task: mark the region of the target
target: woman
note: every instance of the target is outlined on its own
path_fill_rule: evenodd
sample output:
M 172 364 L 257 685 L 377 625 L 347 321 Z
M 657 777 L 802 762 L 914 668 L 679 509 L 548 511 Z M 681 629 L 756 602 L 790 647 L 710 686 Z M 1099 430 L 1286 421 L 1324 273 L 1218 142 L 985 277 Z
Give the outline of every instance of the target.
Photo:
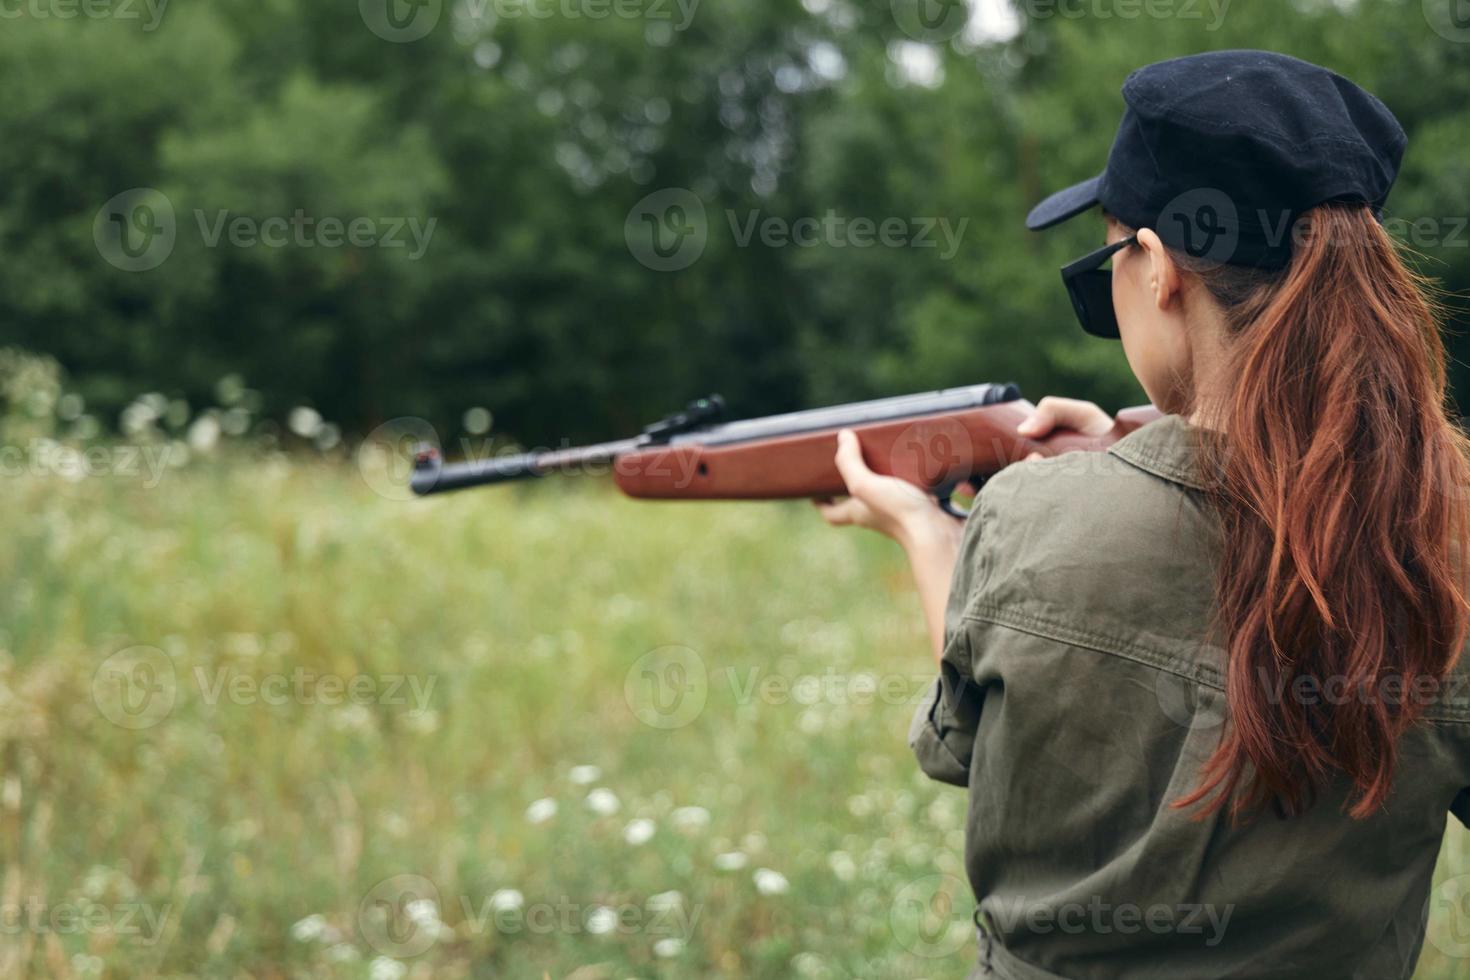
M 1401 127 L 1373 96 L 1324 69 L 1269 52 L 1220 52 L 1138 70 L 1123 87 L 1127 109 L 1103 175 L 1042 202 L 1027 223 L 1041 229 L 1101 204 L 1109 246 L 1063 270 L 1084 328 L 1120 339 L 1133 373 L 1165 416 L 1100 453 L 1070 455 L 1012 465 L 985 485 L 963 530 L 910 485 L 870 472 L 852 433 L 843 433 L 838 457 L 851 497 L 822 507 L 828 521 L 881 530 L 907 549 L 942 675 L 910 736 L 927 774 L 969 789 L 966 864 L 978 904 L 980 975 L 1008 978 L 1409 977 L 1422 945 L 1430 883 L 1448 812 L 1470 821 L 1470 701 L 1458 661 L 1470 609 L 1460 560 L 1470 479 L 1462 436 L 1445 415 L 1444 352 L 1433 309 L 1377 220 L 1405 147 Z M 1046 398 L 1025 425 L 1033 437 L 1060 426 L 1100 434 L 1112 423 L 1096 405 Z

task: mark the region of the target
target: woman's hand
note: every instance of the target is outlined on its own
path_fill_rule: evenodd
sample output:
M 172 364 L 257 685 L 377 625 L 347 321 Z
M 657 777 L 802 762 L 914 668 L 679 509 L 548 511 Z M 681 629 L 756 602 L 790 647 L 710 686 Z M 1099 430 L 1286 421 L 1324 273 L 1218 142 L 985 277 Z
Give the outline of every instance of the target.
M 840 502 L 816 501 L 825 519 L 834 526 L 859 526 L 874 529 L 900 542 L 910 561 L 936 660 L 942 653 L 944 638 L 944 610 L 962 532 L 962 523 L 940 509 L 935 500 L 913 485 L 900 479 L 875 473 L 864 462 L 857 437 L 849 430 L 840 431 L 835 461 L 850 495 Z
M 1048 396 L 1042 398 L 1030 415 L 1017 426 L 1018 434 L 1033 439 L 1041 439 L 1058 429 L 1075 431 L 1085 435 L 1103 435 L 1113 427 L 1114 419 L 1095 403 L 1074 399 Z
M 1031 414 L 1017 426 L 1018 434 L 1031 439 L 1042 439 L 1059 429 L 1075 431 L 1087 435 L 1102 435 L 1113 427 L 1114 421 L 1104 410 L 1094 403 L 1075 399 L 1047 396 L 1042 398 Z M 1042 453 L 1034 451 L 1026 457 L 1027 461 L 1044 458 Z
M 838 433 L 838 450 L 834 461 L 847 486 L 849 497 L 839 502 L 817 501 L 823 516 L 833 526 L 859 526 L 876 530 L 908 546 L 911 539 L 930 537 L 935 529 L 954 530 L 954 519 L 943 512 L 929 495 L 906 481 L 874 473 L 864 462 L 857 437 L 848 429 Z M 1096 404 L 1076 399 L 1047 396 L 1042 399 L 1029 416 L 1018 425 L 1017 433 L 1031 439 L 1042 439 L 1060 428 L 1088 435 L 1102 435 L 1112 429 L 1115 420 Z M 1040 458 L 1041 453 L 1032 453 L 1030 458 Z
M 839 431 L 836 464 L 850 495 L 841 501 L 816 501 L 823 517 L 834 526 L 859 526 L 876 530 L 901 543 L 908 556 L 936 658 L 942 655 L 944 636 L 944 609 L 962 532 L 961 523 L 940 509 L 933 499 L 917 487 L 902 480 L 873 472 L 863 460 L 858 439 L 852 431 Z M 1113 419 L 1096 404 L 1073 399 L 1045 397 L 1018 427 L 1018 434 L 1031 439 L 1042 439 L 1060 428 L 1091 435 L 1102 435 L 1113 427 Z M 1028 458 L 1041 458 L 1039 452 Z
M 934 532 L 954 531 L 960 524 L 941 510 L 933 498 L 917 487 L 903 480 L 873 472 L 864 461 L 858 439 L 851 430 L 841 430 L 838 435 L 838 447 L 835 463 L 846 484 L 849 496 L 837 502 L 822 500 L 816 502 L 825 520 L 833 526 L 855 526 L 869 528 L 896 540 L 906 548 L 921 539 L 933 536 Z

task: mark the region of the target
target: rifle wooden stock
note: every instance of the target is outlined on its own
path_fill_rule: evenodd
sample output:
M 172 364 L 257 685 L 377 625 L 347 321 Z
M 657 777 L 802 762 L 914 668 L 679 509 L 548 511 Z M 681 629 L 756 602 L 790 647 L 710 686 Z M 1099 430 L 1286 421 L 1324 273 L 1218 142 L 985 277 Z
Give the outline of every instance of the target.
M 895 476 L 931 492 L 943 492 L 973 476 L 988 476 L 1036 451 L 1048 456 L 1073 451 L 1100 451 L 1161 414 L 1153 405 L 1127 409 L 1116 415 L 1112 430 L 1095 437 L 1064 430 L 1039 441 L 1017 435 L 1016 427 L 1034 409 L 1030 402 L 1017 399 L 959 411 L 853 426 L 867 463 L 877 473 Z M 612 470 L 619 489 L 633 497 L 656 499 L 770 499 L 838 496 L 847 490 L 835 465 L 836 431 L 830 429 L 730 445 L 703 445 L 693 441 L 644 448 L 619 456 Z

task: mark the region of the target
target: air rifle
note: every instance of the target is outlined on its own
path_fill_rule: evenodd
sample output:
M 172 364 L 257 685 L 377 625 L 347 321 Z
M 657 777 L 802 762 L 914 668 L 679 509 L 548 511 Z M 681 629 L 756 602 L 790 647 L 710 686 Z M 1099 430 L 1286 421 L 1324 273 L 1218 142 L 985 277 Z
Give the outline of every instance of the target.
M 410 486 L 419 495 L 538 477 L 552 473 L 583 472 L 611 468 L 617 486 L 630 497 L 656 499 L 769 499 L 830 497 L 845 494 L 845 484 L 834 463 L 837 431 L 850 427 L 858 437 L 866 463 L 876 472 L 899 477 L 933 494 L 947 511 L 963 517 L 950 503 L 950 496 L 960 485 L 977 482 L 1036 451 L 1048 456 L 1075 450 L 1100 451 L 1160 414 L 1152 405 L 1120 411 L 1111 430 L 1097 437 L 1062 429 L 1038 441 L 1019 435 L 1015 429 L 1033 410 L 1013 384 L 980 384 L 739 421 L 723 421 L 725 403 L 718 395 L 704 398 L 648 427 L 636 437 L 584 447 L 530 452 L 446 464 L 437 448 L 421 447 L 416 453 Z

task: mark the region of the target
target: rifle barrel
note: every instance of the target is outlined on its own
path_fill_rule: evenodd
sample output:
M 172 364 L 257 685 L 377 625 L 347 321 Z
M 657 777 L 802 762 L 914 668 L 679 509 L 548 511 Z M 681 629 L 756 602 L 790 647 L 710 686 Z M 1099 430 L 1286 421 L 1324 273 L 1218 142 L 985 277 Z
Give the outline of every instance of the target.
M 510 455 L 495 455 L 446 464 L 437 450 L 429 448 L 419 450 L 409 484 L 415 494 L 424 495 L 477 486 L 537 478 L 553 472 L 572 472 L 594 466 L 608 466 L 620 455 L 638 447 L 638 439 L 625 439 L 583 447 L 555 450 L 535 451 Z
M 1017 399 L 1021 394 L 1015 385 L 985 383 L 807 410 L 722 424 L 673 437 L 671 444 L 727 445 L 830 429 L 838 429 L 943 412 L 955 412 Z

